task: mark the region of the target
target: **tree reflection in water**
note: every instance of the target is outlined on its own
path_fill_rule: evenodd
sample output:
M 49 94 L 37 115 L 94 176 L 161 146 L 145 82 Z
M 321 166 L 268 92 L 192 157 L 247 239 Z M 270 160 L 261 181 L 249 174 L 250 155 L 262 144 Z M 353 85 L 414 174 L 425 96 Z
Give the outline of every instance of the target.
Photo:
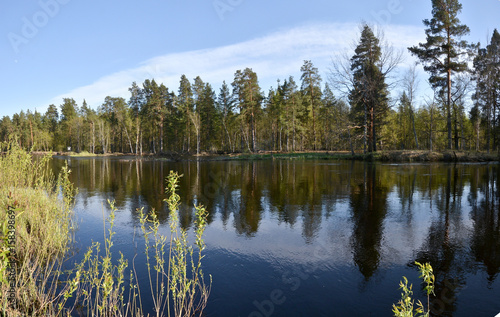
M 171 169 L 184 175 L 179 184 L 181 200 L 180 220 L 183 228 L 190 228 L 193 224 L 192 206 L 199 203 L 204 204 L 209 212 L 208 222 L 222 228 L 248 240 L 256 240 L 270 228 L 287 228 L 288 232 L 298 233 L 306 251 L 309 245 L 313 250 L 318 243 L 331 244 L 332 249 L 327 262 L 353 267 L 364 282 L 372 281 L 376 274 L 391 265 L 402 265 L 415 271 L 413 261 L 430 262 L 436 275 L 436 297 L 432 303 L 434 314 L 450 315 L 459 310 L 460 296 L 471 276 L 484 272 L 491 288 L 500 271 L 500 213 L 499 164 L 408 164 L 396 165 L 373 163 L 290 160 L 209 162 L 170 162 L 130 158 L 71 158 L 71 179 L 80 190 L 78 199 L 84 207 L 90 206 L 93 198 L 115 199 L 120 213 L 130 211 L 133 224 L 138 225 L 135 209 L 144 206 L 158 210 L 160 222 L 166 223 L 168 215 L 165 205 L 164 179 Z M 54 160 L 56 173 L 64 160 Z M 274 240 L 261 242 L 272 245 Z

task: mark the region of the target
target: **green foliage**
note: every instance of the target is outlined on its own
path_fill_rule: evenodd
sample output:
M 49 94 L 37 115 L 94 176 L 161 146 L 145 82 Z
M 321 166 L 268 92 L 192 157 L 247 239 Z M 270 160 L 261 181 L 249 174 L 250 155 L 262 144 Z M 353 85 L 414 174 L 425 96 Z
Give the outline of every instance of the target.
M 114 264 L 112 251 L 116 208 L 114 202 L 108 201 L 111 210 L 104 224 L 104 246 L 96 242 L 85 252 L 83 260 L 75 265 L 73 270 L 62 272 L 62 266 L 72 241 L 73 221 L 73 199 L 77 191 L 69 180 L 70 172 L 67 166 L 63 167 L 57 181 L 49 171 L 50 155 L 36 159 L 20 148 L 17 142 L 1 145 L 7 151 L 0 159 L 0 298 L 1 310 L 0 315 L 9 316 L 54 316 L 80 314 L 91 316 L 144 316 L 140 289 L 134 269 L 129 272 L 130 285 L 124 284 L 128 262 L 120 251 L 120 258 Z M 176 192 L 179 175 L 171 172 L 168 181 L 171 238 L 167 248 L 167 238 L 159 232 L 159 221 L 154 210 L 147 215 L 139 209 L 141 227 L 145 237 L 147 262 L 151 290 L 157 315 L 193 316 L 202 312 L 205 306 L 210 292 L 211 276 L 209 285 L 205 283 L 201 264 L 205 247 L 203 236 L 206 225 L 207 212 L 202 206 L 196 206 L 195 248 L 188 243 L 187 231 L 179 228 L 177 215 L 180 199 Z M 14 293 L 16 305 L 9 303 L 7 295 L 10 291 L 8 274 L 13 270 L 16 278 Z M 15 254 L 10 247 L 11 230 L 15 230 Z M 169 299 L 173 304 L 174 312 L 170 312 Z M 129 286 L 129 298 L 124 297 Z
M 167 191 L 170 196 L 166 199 L 170 212 L 169 217 L 170 239 L 160 233 L 160 224 L 157 214 L 154 210 L 146 214 L 143 208 L 138 209 L 140 223 L 145 242 L 146 265 L 149 279 L 149 289 L 152 295 L 154 309 L 157 316 L 192 316 L 203 313 L 210 291 L 211 282 L 206 286 L 201 266 L 205 246 L 203 235 L 206 225 L 207 210 L 200 206 L 196 207 L 195 245 L 198 251 L 195 257 L 193 246 L 189 244 L 186 230 L 180 229 L 177 215 L 180 198 L 176 191 L 180 176 L 172 171 L 167 179 Z M 142 303 L 141 290 L 134 267 L 130 274 L 129 297 L 125 299 L 125 275 L 128 263 L 121 252 L 117 265 L 112 262 L 113 231 L 116 208 L 113 201 L 108 201 L 111 211 L 106 221 L 109 225 L 104 234 L 104 255 L 100 254 L 101 244 L 94 242 L 86 252 L 83 260 L 76 265 L 73 276 L 68 282 L 58 306 L 60 311 L 69 314 L 75 311 L 91 316 L 144 316 L 144 308 Z M 65 306 L 69 298 L 74 298 L 75 305 L 69 308 Z M 81 311 L 78 307 L 84 307 L 85 311 Z
M 233 93 L 236 97 L 237 103 L 239 109 L 241 121 L 241 137 L 245 140 L 247 147 L 250 152 L 254 152 L 257 148 L 256 123 L 261 111 L 261 102 L 263 98 L 259 84 L 257 75 L 251 68 L 246 68 L 244 71 L 237 70 L 234 76 L 234 80 L 232 84 L 233 88 Z
M 124 277 L 128 262 L 120 251 L 120 258 L 117 264 L 112 264 L 112 254 L 111 249 L 113 245 L 112 239 L 115 233 L 113 230 L 116 209 L 113 202 L 108 200 L 111 209 L 110 214 L 106 221 L 109 223 L 108 234 L 104 233 L 104 254 L 100 253 L 101 247 L 100 243 L 94 242 L 84 255 L 84 259 L 75 266 L 73 278 L 69 280 L 63 293 L 63 299 L 58 305 L 59 311 L 69 315 L 75 310 L 88 316 L 122 316 L 126 314 L 127 310 L 127 304 L 124 299 L 125 285 Z M 65 307 L 68 299 L 74 297 L 75 306 L 70 307 Z
M 203 258 L 202 252 L 205 248 L 205 244 L 202 236 L 206 227 L 206 221 L 207 213 L 204 207 L 200 206 L 196 206 L 196 216 L 195 243 L 198 252 L 195 257 L 193 247 L 189 245 L 187 237 L 187 231 L 180 228 L 177 214 L 180 201 L 180 197 L 176 192 L 180 175 L 171 171 L 167 179 L 167 186 L 166 190 L 170 196 L 166 201 L 170 210 L 169 217 L 169 223 L 171 232 L 169 258 L 169 273 L 168 288 L 171 293 L 173 302 L 174 316 L 192 316 L 196 313 L 201 313 L 205 308 L 210 291 L 211 282 L 207 285 L 204 280 L 204 276 L 201 266 L 201 262 Z M 157 265 L 162 271 L 164 266 Z M 155 248 L 158 259 L 158 253 Z
M 332 151 L 347 150 L 369 152 L 380 150 L 450 150 L 454 139 L 454 150 L 496 151 L 500 145 L 500 130 L 499 93 L 500 34 L 495 30 L 488 45 L 481 48 L 461 40 L 470 30 L 458 20 L 463 7 L 458 0 L 432 0 L 432 19 L 424 19 L 426 42 L 410 47 L 410 52 L 418 58 L 430 76 L 429 80 L 436 96 L 421 96 L 425 100 L 433 99 L 424 105 L 415 105 L 415 81 L 405 85 L 405 93 L 393 109 L 389 109 L 390 93 L 394 93 L 391 75 L 398 64 L 399 54 L 387 47 L 368 25 L 362 25 L 361 35 L 352 57 L 347 56 L 344 61 L 332 61 L 331 81 L 323 86 L 320 72 L 310 60 L 305 60 L 301 68 L 300 88 L 291 76 L 270 89 L 266 99 L 262 93 L 257 74 L 250 68 L 235 71 L 231 89 L 224 81 L 217 97 L 213 87 L 198 76 L 192 84 L 186 76 L 182 75 L 176 93 L 154 79 L 146 79 L 142 84 L 132 83 L 128 103 L 121 97 L 107 96 L 98 110 L 91 108 L 84 99 L 80 108 L 73 98 L 64 98 L 60 106 L 50 105 L 45 113 L 25 111 L 0 119 L 0 141 L 16 140 L 21 148 L 28 150 L 100 153 L 119 152 L 125 153 L 170 155 L 227 152 L 288 151 L 327 150 Z M 464 110 L 469 106 L 466 98 L 469 57 L 474 56 L 474 73 L 471 79 L 475 81 L 474 111 L 467 115 Z
M 468 64 L 464 56 L 469 50 L 469 52 L 476 46 L 468 44 L 465 40 L 459 40 L 470 32 L 469 28 L 465 25 L 461 24 L 458 16 L 462 9 L 461 3 L 457 0 L 432 0 L 432 18 L 422 21 L 426 27 L 426 42 L 409 48 L 408 49 L 412 54 L 418 57 L 424 66 L 424 70 L 430 73 L 429 82 L 434 89 L 439 89 L 442 96 L 446 95 L 444 104 L 446 112 L 447 122 L 447 139 L 448 143 L 447 148 L 452 150 L 452 124 L 451 120 L 452 94 L 452 87 L 455 83 L 451 78 L 457 74 L 468 71 Z
M 475 147 L 485 149 L 489 153 L 491 149 L 498 149 L 500 144 L 500 113 L 495 115 L 500 102 L 500 74 L 498 66 L 500 62 L 500 34 L 495 28 L 490 43 L 487 47 L 478 49 L 477 57 L 474 60 L 474 64 L 476 79 L 476 90 L 473 96 L 475 103 L 475 113 L 471 113 L 475 126 L 478 145 Z M 482 142 L 479 137 L 481 126 L 483 130 L 484 137 Z
M 36 158 L 20 148 L 17 142 L 0 145 L 6 152 L 0 159 L 0 222 L 2 229 L 0 243 L 0 280 L 8 281 L 7 268 L 17 277 L 14 288 L 15 307 L 8 302 L 9 283 L 0 283 L 0 292 L 1 314 L 10 316 L 43 315 L 57 315 L 56 303 L 63 299 L 58 282 L 62 277 L 61 267 L 64 256 L 68 250 L 72 239 L 73 224 L 72 199 L 76 192 L 69 180 L 69 170 L 65 166 L 56 181 L 49 168 L 50 155 Z M 7 248 L 7 232 L 14 236 L 15 252 Z
M 384 117 L 389 108 L 388 103 L 388 94 L 387 85 L 385 82 L 385 75 L 380 67 L 382 56 L 379 40 L 374 34 L 369 26 L 364 24 L 359 43 L 355 50 L 355 54 L 351 59 L 351 70 L 353 73 L 353 88 L 349 96 L 352 107 L 351 120 L 362 128 L 365 142 L 369 152 L 377 151 L 377 132 L 379 128 L 384 122 Z
M 321 102 L 322 93 L 321 88 L 321 78 L 318 70 L 313 64 L 310 60 L 305 62 L 301 68 L 302 75 L 301 76 L 302 83 L 301 88 L 303 99 L 307 107 L 307 114 L 308 120 L 305 122 L 311 122 L 310 130 L 312 135 L 309 136 L 313 151 L 317 149 L 317 137 L 316 124 L 318 113 L 318 109 Z
M 429 263 L 422 264 L 416 261 L 415 263 L 418 267 L 421 274 L 420 276 L 423 280 L 425 284 L 424 289 L 426 292 L 428 301 L 427 304 L 427 312 L 424 306 L 420 300 L 417 302 L 417 306 L 415 309 L 415 302 L 412 298 L 413 293 L 412 288 L 412 284 L 408 284 L 407 278 L 403 276 L 403 279 L 399 285 L 402 291 L 400 300 L 397 304 L 393 304 L 393 312 L 395 317 L 416 317 L 420 316 L 424 317 L 428 317 L 430 313 L 430 295 L 434 293 L 434 283 L 435 279 L 432 267 Z

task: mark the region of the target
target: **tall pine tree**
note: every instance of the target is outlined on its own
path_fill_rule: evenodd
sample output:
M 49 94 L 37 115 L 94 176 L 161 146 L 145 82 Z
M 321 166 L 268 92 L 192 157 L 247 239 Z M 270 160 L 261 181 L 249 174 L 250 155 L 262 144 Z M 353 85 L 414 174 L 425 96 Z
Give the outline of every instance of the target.
M 240 70 L 236 71 L 234 80 L 232 84 L 233 88 L 233 94 L 237 96 L 238 106 L 240 110 L 240 115 L 244 123 L 249 125 L 249 133 L 245 133 L 243 125 L 242 128 L 242 133 L 246 140 L 247 146 L 251 152 L 255 152 L 257 148 L 256 123 L 256 118 L 261 109 L 262 95 L 258 80 L 257 74 L 251 68 L 247 68 L 243 71 Z
M 448 149 L 452 149 L 452 116 L 451 112 L 452 102 L 452 79 L 454 75 L 469 70 L 464 56 L 471 47 L 465 40 L 459 40 L 470 32 L 469 28 L 465 25 L 461 24 L 458 16 L 462 9 L 462 6 L 458 0 L 432 0 L 432 19 L 426 19 L 422 21 L 427 28 L 425 31 L 427 41 L 416 46 L 408 48 L 411 53 L 419 58 L 423 64 L 425 71 L 429 72 L 430 76 L 429 82 L 433 88 L 439 88 L 442 93 L 446 93 L 446 102 L 445 107 L 447 119 L 448 145 Z
M 322 92 L 321 89 L 321 77 L 317 69 L 310 60 L 304 62 L 303 66 L 301 68 L 302 76 L 301 74 L 302 85 L 301 87 L 303 95 L 304 101 L 308 104 L 310 117 L 312 118 L 312 149 L 316 151 L 317 143 L 316 118 L 318 114 L 318 109 L 321 103 Z

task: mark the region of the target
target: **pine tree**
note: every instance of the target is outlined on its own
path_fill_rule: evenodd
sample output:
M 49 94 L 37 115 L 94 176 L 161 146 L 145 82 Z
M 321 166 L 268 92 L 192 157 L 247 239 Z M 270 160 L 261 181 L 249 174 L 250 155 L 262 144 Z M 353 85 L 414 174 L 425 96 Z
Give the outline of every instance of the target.
M 81 116 L 83 117 L 84 123 L 88 128 L 88 141 L 87 139 L 89 152 L 94 154 L 96 150 L 96 129 L 97 115 L 95 111 L 89 107 L 88 106 L 85 100 L 84 99 L 81 109 Z
M 439 88 L 444 93 L 446 93 L 446 102 L 445 106 L 447 118 L 448 149 L 452 149 L 452 119 L 451 115 L 452 97 L 452 80 L 454 75 L 467 71 L 468 69 L 467 63 L 463 57 L 472 47 L 460 38 L 470 33 L 469 28 L 465 25 L 461 24 L 458 15 L 462 9 L 462 5 L 456 0 L 432 0 L 432 19 L 426 19 L 422 21 L 427 28 L 425 31 L 427 37 L 427 41 L 416 46 L 408 48 L 411 53 L 419 58 L 424 65 L 424 69 L 430 74 L 429 82 L 433 88 Z
M 281 117 L 283 101 L 281 87 L 278 80 L 278 89 L 270 88 L 265 102 L 266 126 L 271 128 L 266 134 L 270 140 L 269 140 L 271 144 L 270 148 L 274 151 L 279 150 L 281 151 Z
M 163 84 L 158 85 L 154 79 L 150 81 L 151 80 L 146 79 L 143 86 L 146 103 L 143 109 L 145 115 L 150 124 L 151 128 L 149 136 L 151 137 L 152 151 L 155 153 L 164 151 L 164 125 L 168 110 L 166 99 L 169 100 L 171 95 L 165 85 Z M 158 141 L 159 149 L 155 148 Z
M 65 139 L 63 142 L 66 146 L 72 148 L 70 149 L 75 149 L 76 141 L 76 135 L 77 131 L 75 131 L 74 121 L 78 115 L 78 107 L 74 99 L 70 98 L 63 98 L 63 104 L 60 106 L 61 110 L 61 130 L 62 134 L 60 135 L 61 139 Z
M 185 75 L 182 75 L 180 81 L 178 92 L 177 99 L 178 108 L 180 112 L 180 124 L 184 126 L 184 135 L 183 150 L 190 151 L 190 146 L 191 138 L 190 140 L 191 132 L 191 114 L 194 110 L 194 104 L 193 93 L 190 81 Z
M 232 84 L 233 88 L 233 94 L 237 96 L 238 106 L 240 110 L 240 115 L 244 124 L 245 125 L 249 125 L 249 131 L 250 137 L 244 130 L 243 124 L 242 126 L 242 135 L 245 139 L 250 152 L 255 152 L 257 148 L 256 123 L 256 116 L 261 112 L 261 102 L 263 98 L 259 84 L 257 75 L 251 68 L 247 68 L 243 71 L 240 70 L 236 71 L 234 80 Z
M 13 137 L 14 131 L 14 127 L 12 122 L 9 116 L 4 116 L 0 121 L 0 141 L 7 142 Z
M 195 129 L 196 137 L 196 153 L 200 155 L 201 137 L 201 117 L 200 113 L 203 106 L 203 90 L 205 85 L 201 78 L 198 76 L 194 79 L 193 89 L 194 109 L 188 113 L 190 116 L 192 122 Z
M 46 121 L 46 125 L 48 129 L 49 135 L 50 135 L 52 140 L 51 145 L 52 150 L 57 148 L 56 143 L 57 132 L 58 122 L 59 116 L 57 108 L 54 104 L 50 104 L 44 116 L 44 120 Z
M 135 123 L 135 154 L 142 153 L 142 143 L 141 116 L 142 110 L 146 102 L 143 89 L 138 86 L 136 82 L 133 82 L 131 87 L 129 89 L 131 96 L 129 100 L 129 105 L 131 109 L 131 115 Z
M 328 83 L 327 83 L 324 88 L 321 108 L 319 109 L 320 113 L 320 119 L 321 123 L 320 130 L 322 132 L 323 148 L 326 149 L 333 150 L 335 142 L 335 137 L 340 138 L 341 134 L 341 125 L 344 123 L 340 120 L 342 117 L 342 112 L 338 105 L 339 101 L 335 97 Z
M 299 118 L 303 117 L 304 111 L 302 93 L 298 89 L 298 87 L 292 75 L 286 80 L 285 80 L 282 86 L 282 90 L 284 105 L 285 119 L 287 139 L 287 151 L 296 151 L 296 143 L 298 131 L 301 131 L 303 127 Z
M 312 65 L 314 64 L 310 60 L 306 60 L 301 68 L 302 73 L 301 78 L 302 83 L 301 88 L 304 100 L 308 104 L 308 108 L 309 114 L 312 119 L 312 149 L 316 151 L 317 143 L 316 118 L 321 101 L 321 78 L 318 69 Z

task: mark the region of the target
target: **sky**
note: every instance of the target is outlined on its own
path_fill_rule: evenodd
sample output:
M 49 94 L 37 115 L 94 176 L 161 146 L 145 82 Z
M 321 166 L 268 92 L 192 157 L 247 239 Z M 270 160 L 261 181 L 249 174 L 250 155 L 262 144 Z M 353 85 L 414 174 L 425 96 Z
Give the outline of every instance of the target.
M 386 40 L 396 49 L 404 51 L 405 59 L 398 71 L 402 71 L 416 61 L 405 49 L 426 40 L 422 19 L 431 18 L 431 0 L 356 0 L 348 1 L 314 0 L 305 1 L 285 0 L 100 0 L 23 0 L 19 1 L 2 1 L 0 7 L 0 118 L 25 110 L 44 112 L 50 104 L 60 105 L 65 97 L 72 98 L 81 106 L 84 98 L 92 108 L 97 109 L 107 96 L 130 98 L 129 88 L 134 81 L 141 85 L 146 78 L 162 82 L 171 90 L 177 92 L 180 78 L 183 73 L 192 81 L 198 75 L 218 92 L 223 81 L 233 82 L 235 70 L 250 67 L 257 73 L 261 88 L 265 93 L 280 80 L 293 76 L 296 82 L 300 82 L 300 68 L 305 60 L 312 60 L 326 84 L 333 59 L 344 52 L 352 55 L 352 48 L 359 39 L 359 24 L 365 22 L 384 31 Z M 500 0 L 462 0 L 463 9 L 460 20 L 472 29 L 467 41 L 485 44 L 495 28 L 500 28 Z M 429 91 L 426 83 L 427 75 L 419 68 L 419 95 L 422 100 Z

